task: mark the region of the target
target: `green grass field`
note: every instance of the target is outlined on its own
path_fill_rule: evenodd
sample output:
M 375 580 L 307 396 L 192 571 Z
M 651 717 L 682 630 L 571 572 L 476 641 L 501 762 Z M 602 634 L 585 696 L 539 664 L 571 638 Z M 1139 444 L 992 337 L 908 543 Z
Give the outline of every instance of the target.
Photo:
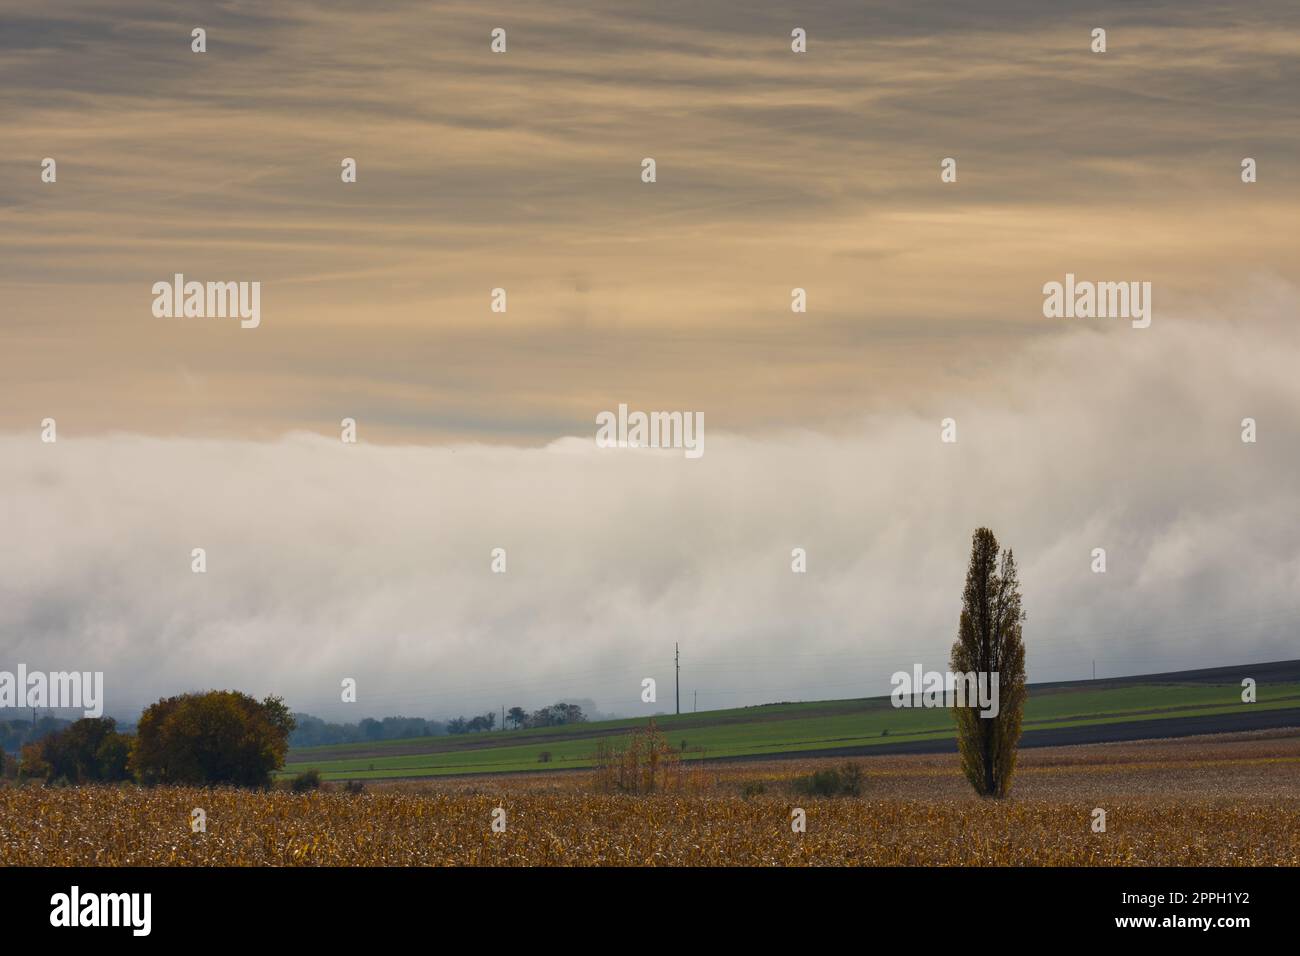
M 672 746 L 683 748 L 685 759 L 772 755 L 940 739 L 953 737 L 951 716 L 943 709 L 892 708 L 888 697 L 779 704 L 654 718 Z M 553 728 L 434 737 L 291 750 L 282 776 L 316 768 L 329 780 L 403 778 L 464 774 L 573 769 L 591 766 L 597 736 L 621 736 L 647 719 L 626 719 Z M 1134 683 L 1099 687 L 1082 684 L 1030 689 L 1023 726 L 1025 731 L 1184 717 L 1237 714 L 1245 710 L 1300 709 L 1300 683 L 1261 683 L 1256 704 L 1242 704 L 1240 683 Z M 541 762 L 543 751 L 551 754 L 548 762 Z M 1155 725 L 1151 736 L 1161 736 Z

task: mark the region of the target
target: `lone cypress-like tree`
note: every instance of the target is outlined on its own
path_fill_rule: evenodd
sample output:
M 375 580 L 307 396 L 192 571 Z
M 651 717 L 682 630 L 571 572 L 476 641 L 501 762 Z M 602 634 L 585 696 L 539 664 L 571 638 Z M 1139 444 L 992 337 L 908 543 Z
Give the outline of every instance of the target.
M 982 683 L 985 675 L 998 674 L 998 711 L 995 717 L 984 717 L 972 700 L 953 708 L 962 768 L 975 790 L 983 796 L 1002 797 L 1009 791 L 1014 772 L 1025 697 L 1025 652 L 1022 637 L 1022 623 L 1025 619 L 1013 553 L 1009 549 L 999 553 L 999 543 L 991 530 L 981 527 L 974 532 L 957 639 L 951 651 L 950 669 L 957 673 L 977 672 Z

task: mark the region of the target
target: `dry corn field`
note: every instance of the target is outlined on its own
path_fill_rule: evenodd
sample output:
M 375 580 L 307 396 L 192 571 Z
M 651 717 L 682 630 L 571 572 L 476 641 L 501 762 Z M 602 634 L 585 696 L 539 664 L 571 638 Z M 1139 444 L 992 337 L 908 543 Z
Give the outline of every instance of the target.
M 1012 797 L 999 803 L 976 799 L 956 769 L 954 756 L 863 757 L 866 776 L 859 797 L 812 797 L 796 793 L 793 780 L 844 760 L 736 762 L 689 769 L 675 792 L 642 795 L 598 793 L 591 775 L 570 773 L 375 785 L 356 795 L 339 789 L 309 793 L 184 789 L 6 787 L 0 790 L 0 865 L 638 865 L 1300 865 L 1300 730 L 1023 751 Z M 792 833 L 790 821 L 794 806 L 806 810 L 807 832 Z M 191 833 L 190 818 L 194 807 L 206 810 L 206 833 Z M 1106 833 L 1093 833 L 1090 824 L 1095 806 L 1107 810 Z M 492 833 L 492 811 L 504 807 L 506 832 Z

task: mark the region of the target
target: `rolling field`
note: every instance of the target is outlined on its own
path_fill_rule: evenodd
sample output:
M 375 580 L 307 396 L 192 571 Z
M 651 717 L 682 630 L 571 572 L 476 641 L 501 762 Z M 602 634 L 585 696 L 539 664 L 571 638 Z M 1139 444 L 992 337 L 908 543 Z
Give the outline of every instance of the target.
M 796 791 L 797 778 L 843 761 L 821 758 L 686 764 L 666 791 L 640 795 L 603 792 L 594 773 L 515 775 L 372 784 L 359 794 L 338 789 L 301 794 L 226 789 L 109 787 L 45 788 L 34 786 L 0 788 L 0 865 L 1182 865 L 1300 865 L 1300 730 L 1277 730 L 1246 734 L 1038 749 L 1023 752 L 1012 796 L 1002 801 L 978 799 L 949 755 L 885 755 L 861 762 L 867 774 L 857 797 L 811 797 Z M 195 806 L 207 812 L 207 833 L 190 832 L 190 813 Z M 794 807 L 806 812 L 807 832 L 793 833 L 789 822 Z M 505 832 L 492 833 L 491 817 L 498 806 L 507 814 Z M 1107 811 L 1106 833 L 1092 832 L 1093 809 Z
M 892 708 L 888 697 L 786 704 L 656 717 L 657 725 L 686 761 L 824 753 L 865 753 L 946 748 L 953 739 L 952 719 L 946 709 Z M 1124 727 L 1127 739 L 1165 736 L 1166 722 L 1205 717 L 1207 726 L 1221 719 L 1224 727 L 1198 726 L 1197 730 L 1240 729 L 1232 723 L 1243 716 L 1276 712 L 1276 724 L 1300 726 L 1300 683 L 1293 667 L 1277 672 L 1291 680 L 1260 680 L 1257 703 L 1242 704 L 1240 683 L 1227 674 L 1212 675 L 1222 682 L 1207 680 L 1162 681 L 1139 679 L 1031 687 L 1024 721 L 1025 745 L 1064 743 L 1065 731 L 1094 727 L 1096 739 L 1105 739 L 1106 727 Z M 591 768 L 597 737 L 621 736 L 646 723 L 642 718 L 558 727 L 299 749 L 291 751 L 283 776 L 317 768 L 327 780 L 374 780 Z

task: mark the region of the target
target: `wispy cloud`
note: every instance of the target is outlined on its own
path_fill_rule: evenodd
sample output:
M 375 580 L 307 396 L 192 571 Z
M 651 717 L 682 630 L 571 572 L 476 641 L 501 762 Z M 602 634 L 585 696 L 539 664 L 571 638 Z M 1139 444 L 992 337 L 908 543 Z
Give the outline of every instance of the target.
M 702 407 L 740 432 L 898 406 L 940 384 L 963 385 L 966 362 L 997 362 L 1031 338 L 1062 331 L 1037 317 L 1038 287 L 1068 270 L 1126 270 L 1154 282 L 1162 304 L 1189 308 L 1262 275 L 1297 281 L 1296 212 L 1300 18 L 1292 4 L 1112 4 L 1080 14 L 1068 5 L 1007 2 L 966 10 L 942 2 L 876 6 L 837 0 L 795 11 L 736 3 L 638 5 L 574 1 L 541 5 L 399 4 L 358 11 L 327 3 L 62 4 L 53 12 L 5 14 L 0 96 L 7 126 L 0 164 L 0 278 L 6 287 L 3 426 L 25 427 L 56 405 L 91 432 L 115 429 L 246 438 L 311 427 L 362 407 L 382 440 L 475 439 L 541 442 L 619 384 L 636 400 Z M 263 281 L 267 318 L 254 340 L 165 323 L 149 315 L 148 285 L 175 272 Z M 1244 188 L 1236 173 L 1242 155 L 1260 159 L 1260 183 Z M 792 317 L 787 298 L 795 285 L 809 289 L 810 313 Z M 201 392 L 179 387 L 173 370 L 183 364 L 207 383 Z M 344 187 L 337 174 L 344 155 L 359 160 L 360 181 Z M 489 289 L 510 289 L 508 315 L 487 312 Z M 489 29 L 509 29 L 510 53 L 488 53 Z M 638 165 L 647 154 L 659 160 L 659 182 L 642 185 Z M 789 53 L 791 26 L 809 29 L 809 54 Z M 1108 53 L 1088 53 L 1088 30 L 1110 29 Z M 938 160 L 958 158 L 959 183 L 939 184 Z M 59 159 L 58 185 L 38 182 L 41 157 Z M 209 30 L 209 53 L 189 52 L 189 30 Z

